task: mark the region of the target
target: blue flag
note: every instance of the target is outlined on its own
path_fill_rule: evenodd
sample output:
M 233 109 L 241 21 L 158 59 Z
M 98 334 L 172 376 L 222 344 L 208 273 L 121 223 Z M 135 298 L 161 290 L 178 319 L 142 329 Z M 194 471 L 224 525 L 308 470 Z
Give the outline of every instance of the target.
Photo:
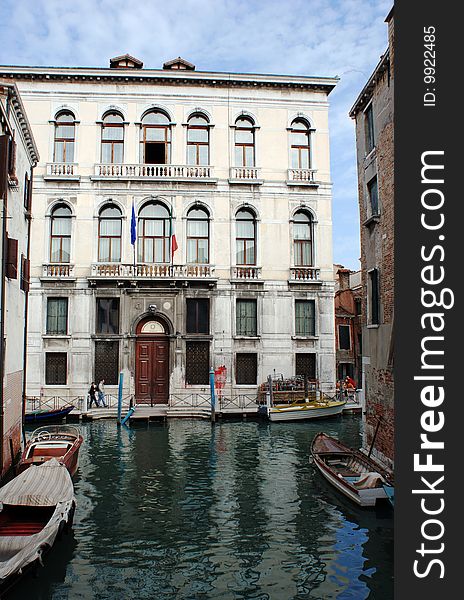
M 132 206 L 131 227 L 131 244 L 134 245 L 136 241 L 136 217 L 135 213 L 134 202 L 132 202 Z

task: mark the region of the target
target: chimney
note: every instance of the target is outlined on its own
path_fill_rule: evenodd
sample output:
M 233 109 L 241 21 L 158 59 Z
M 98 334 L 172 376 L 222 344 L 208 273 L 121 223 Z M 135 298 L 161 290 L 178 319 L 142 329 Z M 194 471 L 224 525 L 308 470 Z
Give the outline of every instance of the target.
M 341 291 L 345 290 L 350 289 L 350 270 L 348 269 L 342 268 L 337 271 L 337 273 L 339 281 L 339 290 Z

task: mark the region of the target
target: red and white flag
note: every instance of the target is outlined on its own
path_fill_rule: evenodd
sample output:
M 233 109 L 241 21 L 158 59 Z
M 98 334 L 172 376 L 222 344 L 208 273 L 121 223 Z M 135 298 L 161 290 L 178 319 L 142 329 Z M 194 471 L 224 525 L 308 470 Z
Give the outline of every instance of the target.
M 171 216 L 171 249 L 172 257 L 173 257 L 175 252 L 178 248 L 175 232 L 174 220 Z

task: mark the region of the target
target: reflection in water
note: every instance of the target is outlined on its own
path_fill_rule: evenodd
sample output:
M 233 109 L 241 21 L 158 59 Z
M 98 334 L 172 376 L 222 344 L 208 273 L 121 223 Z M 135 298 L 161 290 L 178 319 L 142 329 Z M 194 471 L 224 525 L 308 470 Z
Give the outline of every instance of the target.
M 359 510 L 332 490 L 308 461 L 309 444 L 321 427 L 354 447 L 360 443 L 358 418 L 345 417 L 321 423 L 263 423 L 247 422 L 221 423 L 212 428 L 208 421 L 179 421 L 120 430 L 112 420 L 81 425 L 86 442 L 81 450 L 79 476 L 75 483 L 77 503 L 73 536 L 69 536 L 49 553 L 46 566 L 36 580 L 27 575 L 10 594 L 11 599 L 118 599 L 331 600 L 362 600 L 369 597 L 379 600 L 392 599 L 392 513 Z

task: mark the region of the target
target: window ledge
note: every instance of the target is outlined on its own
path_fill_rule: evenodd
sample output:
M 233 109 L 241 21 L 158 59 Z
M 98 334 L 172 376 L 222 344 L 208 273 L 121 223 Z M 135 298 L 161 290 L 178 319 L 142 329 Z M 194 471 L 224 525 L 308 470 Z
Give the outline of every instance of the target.
M 373 215 L 367 219 L 362 223 L 363 226 L 368 227 L 371 225 L 375 224 L 380 222 L 380 214 L 375 214 L 377 215 Z
M 253 336 L 235 335 L 234 334 L 233 339 L 242 340 L 260 340 L 261 338 L 261 336 L 259 335 Z
M 42 338 L 45 339 L 71 339 L 71 335 L 69 334 L 42 334 Z
M 319 338 L 319 336 L 305 336 L 297 335 L 293 335 L 292 334 L 291 339 L 296 340 L 318 340 Z
M 204 333 L 188 333 L 183 335 L 182 334 L 182 339 L 191 340 L 202 340 L 209 341 L 213 339 L 213 335 Z
M 368 324 L 367 327 L 369 329 L 378 329 L 380 326 L 380 324 Z

